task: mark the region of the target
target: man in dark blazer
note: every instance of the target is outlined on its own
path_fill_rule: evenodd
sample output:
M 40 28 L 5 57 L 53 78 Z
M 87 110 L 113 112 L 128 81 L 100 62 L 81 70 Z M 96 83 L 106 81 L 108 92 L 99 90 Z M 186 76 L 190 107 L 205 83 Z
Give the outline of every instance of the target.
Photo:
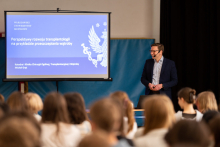
M 177 72 L 174 61 L 167 59 L 163 57 L 164 48 L 163 44 L 157 43 L 153 44 L 151 46 L 150 54 L 151 52 L 152 59 L 150 59 L 146 60 L 141 79 L 142 84 L 146 86 L 145 95 L 158 94 L 165 94 L 171 98 L 171 87 L 175 86 L 177 84 L 178 80 L 177 76 Z

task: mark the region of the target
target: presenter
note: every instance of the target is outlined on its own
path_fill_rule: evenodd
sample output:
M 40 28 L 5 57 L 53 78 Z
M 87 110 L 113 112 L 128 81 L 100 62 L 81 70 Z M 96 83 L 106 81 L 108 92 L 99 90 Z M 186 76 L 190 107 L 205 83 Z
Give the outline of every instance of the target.
M 141 79 L 142 84 L 145 85 L 146 89 L 145 91 L 145 95 L 160 94 L 165 94 L 171 98 L 171 88 L 177 84 L 178 80 L 177 76 L 177 72 L 174 61 L 168 59 L 163 57 L 164 47 L 164 45 L 159 43 L 154 43 L 156 44 L 152 44 L 151 47 L 150 54 L 151 52 L 152 59 L 150 59 L 146 60 Z

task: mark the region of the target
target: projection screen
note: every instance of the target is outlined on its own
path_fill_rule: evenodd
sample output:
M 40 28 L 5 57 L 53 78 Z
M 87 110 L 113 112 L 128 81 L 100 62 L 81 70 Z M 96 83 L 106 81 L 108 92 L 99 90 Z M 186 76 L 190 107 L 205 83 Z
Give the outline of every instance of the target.
M 6 79 L 19 79 L 23 80 L 27 79 L 32 80 L 43 79 L 47 80 L 54 79 L 109 79 L 110 67 L 109 55 L 110 25 L 110 12 L 104 12 L 99 13 L 65 12 L 54 13 L 50 12 L 41 12 L 5 11 L 6 54 Z

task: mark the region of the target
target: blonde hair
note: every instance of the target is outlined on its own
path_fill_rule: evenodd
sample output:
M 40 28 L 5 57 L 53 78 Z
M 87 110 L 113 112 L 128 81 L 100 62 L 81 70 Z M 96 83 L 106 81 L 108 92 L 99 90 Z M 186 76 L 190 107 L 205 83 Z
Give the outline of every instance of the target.
M 128 128 L 127 132 L 123 132 L 126 134 L 130 132 L 133 128 L 133 125 L 135 121 L 133 109 L 133 104 L 130 100 L 126 92 L 121 91 L 117 91 L 113 93 L 110 95 L 110 99 L 111 98 L 120 102 L 123 107 L 123 110 L 124 116 L 128 117 Z
M 28 105 L 28 109 L 33 113 L 36 113 L 41 110 L 43 109 L 43 104 L 42 100 L 39 95 L 35 93 L 30 92 L 26 94 L 25 95 Z
M 199 92 L 196 102 L 197 106 L 200 112 L 204 113 L 209 110 L 214 110 L 218 111 L 218 108 L 215 96 L 213 92 L 209 91 L 205 91 L 200 93 Z
M 175 117 L 174 114 L 175 114 L 173 105 L 170 99 L 165 95 L 151 95 L 153 96 L 149 96 L 144 102 L 144 109 L 145 119 L 144 130 L 143 135 L 147 134 L 150 131 L 154 129 L 166 127 L 171 127 L 175 121 Z
M 98 101 L 93 104 L 90 109 L 90 114 L 92 122 L 99 128 L 109 133 L 113 132 L 117 132 L 121 128 L 123 116 L 122 118 L 122 112 L 119 104 L 115 101 L 111 99 L 107 98 L 106 98 Z

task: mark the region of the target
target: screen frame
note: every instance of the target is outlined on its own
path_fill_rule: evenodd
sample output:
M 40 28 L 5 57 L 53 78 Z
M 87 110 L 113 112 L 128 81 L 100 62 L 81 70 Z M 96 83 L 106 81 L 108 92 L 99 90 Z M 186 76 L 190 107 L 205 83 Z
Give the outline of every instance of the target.
M 4 11 L 5 29 L 5 66 L 5 78 L 1 80 L 4 82 L 8 82 L 27 81 L 112 81 L 112 78 L 110 78 L 110 31 L 110 20 L 111 12 L 102 12 L 88 11 L 84 11 L 66 10 L 62 10 L 56 9 L 58 10 L 39 10 L 21 11 Z M 108 78 L 7 78 L 7 27 L 6 23 L 7 21 L 7 17 L 6 17 L 8 12 L 15 12 L 22 13 L 26 12 L 31 13 L 68 13 L 94 13 L 107 14 L 108 18 L 108 45 L 107 49 L 108 55 L 108 67 L 107 72 Z

